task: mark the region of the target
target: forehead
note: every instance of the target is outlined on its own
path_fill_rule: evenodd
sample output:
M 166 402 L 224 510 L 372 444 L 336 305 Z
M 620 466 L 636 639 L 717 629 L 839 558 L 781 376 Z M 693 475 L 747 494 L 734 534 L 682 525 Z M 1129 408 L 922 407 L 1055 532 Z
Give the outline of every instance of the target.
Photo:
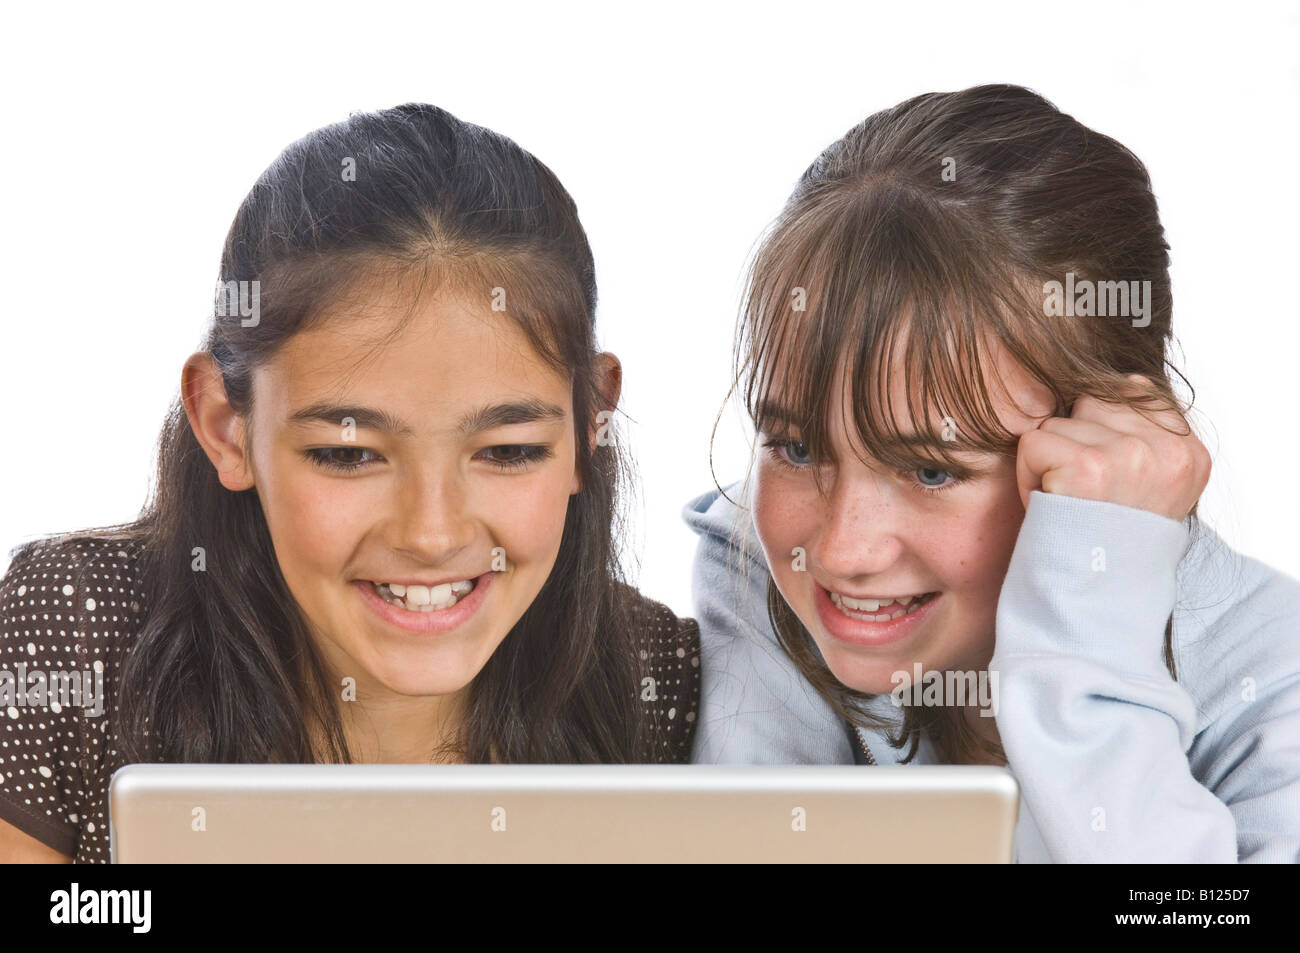
M 978 377 L 997 417 L 1008 430 L 1018 433 L 1031 429 L 1045 417 L 1050 416 L 1055 408 L 1055 400 L 1050 390 L 1040 383 L 1011 355 L 1003 344 L 994 337 L 981 340 L 977 372 L 963 376 Z M 902 358 L 897 355 L 886 371 L 885 388 L 892 413 L 898 428 L 905 432 L 915 432 L 927 429 L 924 423 L 912 420 L 908 399 L 909 380 L 917 393 L 919 368 L 906 366 Z M 836 372 L 836 392 L 848 395 L 852 390 L 846 386 L 847 361 L 841 361 Z M 940 429 L 943 415 L 936 412 L 928 423 L 931 428 Z M 906 353 L 906 329 L 901 332 L 897 354 Z M 885 410 L 878 403 L 869 410 L 878 420 Z M 955 417 L 960 413 L 956 407 L 947 411 Z
M 254 385 L 257 402 L 282 417 L 312 402 L 350 397 L 361 403 L 404 410 L 402 416 L 445 415 L 452 409 L 512 396 L 533 395 L 571 409 L 569 380 L 537 354 L 527 336 L 509 315 L 492 309 L 490 298 L 479 301 L 461 294 L 433 292 L 414 301 L 396 290 L 379 289 L 349 296 L 349 302 L 326 313 L 312 326 L 289 338 L 271 361 L 255 370 Z
M 853 355 L 840 354 L 828 375 L 827 423 L 835 437 L 856 446 L 855 415 L 864 414 L 880 432 L 923 436 L 944 431 L 944 417 L 951 416 L 958 432 L 970 432 L 974 420 L 963 422 L 963 416 L 974 413 L 987 420 L 987 414 L 978 412 L 986 395 L 990 409 L 1005 429 L 1016 434 L 1028 431 L 1056 410 L 1054 394 L 1030 374 L 997 339 L 987 338 L 980 343 L 977 368 L 961 367 L 940 375 L 926 375 L 915 356 L 909 364 L 906 328 L 900 328 L 887 362 L 871 365 L 870 374 L 876 378 L 875 366 L 881 366 L 882 378 L 859 382 L 857 399 L 849 376 L 853 371 Z M 799 401 L 786 390 L 794 379 L 805 379 L 810 368 L 804 367 L 792 378 L 778 371 L 770 383 L 769 399 L 759 404 L 788 423 L 799 427 Z M 921 408 L 927 387 L 932 404 L 928 421 L 913 420 L 909 397 Z M 789 349 L 777 365 L 801 358 L 795 349 Z M 950 382 L 942 389 L 936 381 L 940 377 Z M 960 397 L 950 394 L 954 386 L 960 391 Z M 959 359 L 953 354 L 947 355 L 950 363 Z M 863 401 L 863 407 L 856 407 L 854 399 Z M 947 400 L 937 390 L 949 393 Z

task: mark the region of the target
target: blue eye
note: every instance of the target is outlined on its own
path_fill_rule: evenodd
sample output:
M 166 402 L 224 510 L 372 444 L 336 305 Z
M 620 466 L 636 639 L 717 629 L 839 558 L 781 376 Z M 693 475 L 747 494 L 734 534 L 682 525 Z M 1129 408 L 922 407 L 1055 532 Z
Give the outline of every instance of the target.
M 933 485 L 926 481 L 925 473 L 935 473 L 937 480 L 943 480 L 944 477 L 948 477 L 948 471 L 934 467 L 919 467 L 916 472 L 920 474 L 920 485 L 932 488 L 939 488 L 939 486 L 943 486 L 943 482 L 936 482 Z
M 786 466 L 797 468 L 801 468 L 808 465 L 812 462 L 805 445 L 797 441 L 779 438 L 775 438 L 764 443 L 773 459 Z
M 926 495 L 947 491 L 967 481 L 972 475 L 969 471 L 955 472 L 926 464 L 923 464 L 909 471 L 903 471 L 899 476 L 911 476 L 913 488 Z M 806 444 L 789 438 L 773 438 L 762 443 L 773 461 L 789 470 L 802 470 L 814 464 Z
M 917 475 L 917 483 L 922 493 L 931 494 L 942 493 L 966 482 L 967 477 L 958 475 L 947 469 L 942 469 L 928 465 L 910 471 L 910 475 Z M 935 480 L 935 482 L 927 482 L 927 480 Z

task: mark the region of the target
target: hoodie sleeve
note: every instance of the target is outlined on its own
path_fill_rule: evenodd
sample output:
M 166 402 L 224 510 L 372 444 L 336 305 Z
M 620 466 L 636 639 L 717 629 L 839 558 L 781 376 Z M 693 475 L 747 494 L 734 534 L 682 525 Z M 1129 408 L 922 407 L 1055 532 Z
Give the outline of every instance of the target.
M 734 541 L 731 529 L 739 511 L 715 490 L 688 503 L 682 515 L 700 536 L 694 560 L 692 582 L 695 612 L 700 628 L 701 664 L 701 706 L 691 761 L 698 763 L 800 764 L 853 763 L 853 754 L 844 727 L 827 702 L 792 667 L 769 625 L 766 606 L 767 567 L 755 537 L 748 529 L 747 514 L 741 515 Z M 739 485 L 728 488 L 728 495 L 738 499 Z
M 1243 713 L 1219 718 L 1200 740 L 1240 769 L 1236 775 L 1222 770 L 1224 788 L 1217 792 L 1196 777 L 1188 754 L 1198 739 L 1197 700 L 1167 671 L 1163 656 L 1165 624 L 1175 606 L 1178 563 L 1191 544 L 1188 525 L 1137 509 L 1033 491 L 1003 586 L 997 610 L 996 647 L 989 669 L 998 673 L 1000 692 L 996 721 L 1009 766 L 1022 786 L 1021 820 L 1031 820 L 1033 837 L 1017 836 L 1017 861 L 1233 863 L 1239 859 L 1267 859 L 1266 842 L 1295 861 L 1300 780 L 1300 680 L 1286 675 L 1269 682 L 1268 696 Z M 1216 632 L 1207 637 L 1245 642 L 1259 639 L 1261 633 Z M 1270 838 L 1255 830 L 1239 830 L 1238 819 L 1272 826 Z

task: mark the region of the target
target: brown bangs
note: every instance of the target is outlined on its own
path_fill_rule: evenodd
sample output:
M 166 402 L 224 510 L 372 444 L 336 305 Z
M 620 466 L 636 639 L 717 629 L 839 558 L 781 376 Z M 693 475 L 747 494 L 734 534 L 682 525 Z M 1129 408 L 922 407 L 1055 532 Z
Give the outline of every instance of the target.
M 1059 414 L 1069 404 L 1058 373 L 1043 365 L 1043 355 L 1052 353 L 1042 323 L 1014 318 L 1042 305 L 1027 277 L 1007 270 L 1008 254 L 950 208 L 941 210 L 917 191 L 902 185 L 881 184 L 865 189 L 844 189 L 788 208 L 768 234 L 750 268 L 736 358 L 736 379 L 743 382 L 744 405 L 759 432 L 787 435 L 793 428 L 814 461 L 835 462 L 828 426 L 832 414 L 846 397 L 852 410 L 851 435 L 859 458 L 902 469 L 918 466 L 918 460 L 939 460 L 960 470 L 953 452 L 1015 453 L 1018 438 L 1001 424 L 984 373 L 992 338 L 1056 394 Z M 903 371 L 901 407 L 890 384 Z

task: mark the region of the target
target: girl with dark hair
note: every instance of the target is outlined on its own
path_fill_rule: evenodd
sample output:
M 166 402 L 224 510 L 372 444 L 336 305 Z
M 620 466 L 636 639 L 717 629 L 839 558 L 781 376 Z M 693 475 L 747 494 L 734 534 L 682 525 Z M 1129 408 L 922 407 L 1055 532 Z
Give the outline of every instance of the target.
M 424 104 L 408 104 L 321 128 L 288 147 L 261 176 L 239 209 L 222 252 L 215 315 L 201 350 L 190 358 L 160 440 L 156 486 L 136 522 L 24 544 L 0 584 L 3 667 L 25 664 L 21 687 L 11 681 L 0 756 L 0 853 L 10 859 L 107 861 L 106 787 L 115 768 L 130 762 L 685 762 L 689 753 L 698 687 L 698 628 L 627 585 L 620 559 L 621 495 L 631 467 L 609 421 L 619 401 L 620 364 L 596 348 L 594 260 L 572 199 L 547 167 L 507 138 Z
M 870 117 L 824 151 L 805 172 L 752 262 L 737 339 L 735 378 L 763 448 L 753 479 L 692 499 L 683 514 L 700 536 L 694 583 L 703 642 L 704 696 L 694 758 L 701 761 L 1007 765 L 1022 786 L 1016 857 L 1024 861 L 1295 861 L 1300 858 L 1300 583 L 1229 549 L 1195 515 L 1211 464 L 1169 377 L 1172 305 L 1168 250 L 1147 172 L 1134 154 L 1020 86 L 996 85 L 919 96 Z

